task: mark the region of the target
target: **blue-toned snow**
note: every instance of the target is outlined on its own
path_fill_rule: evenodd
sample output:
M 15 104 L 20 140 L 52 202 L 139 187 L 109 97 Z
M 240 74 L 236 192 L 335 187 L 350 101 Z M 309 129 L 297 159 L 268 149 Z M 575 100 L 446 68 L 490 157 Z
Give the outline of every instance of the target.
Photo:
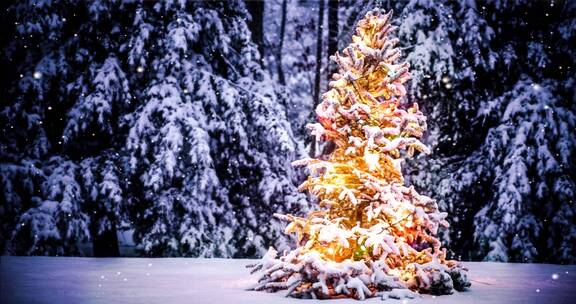
M 273 293 L 246 291 L 254 282 L 254 277 L 250 276 L 244 266 L 255 260 L 173 258 L 89 258 L 47 257 L 10 257 L 2 256 L 0 262 L 0 303 L 75 303 L 163 303 L 298 303 L 307 304 L 317 302 L 284 297 L 285 291 Z M 576 303 L 576 265 L 523 264 L 480 262 L 463 263 L 470 269 L 469 275 L 473 284 L 470 290 L 452 295 L 433 297 L 425 294 L 419 298 L 399 300 L 390 299 L 385 302 L 401 303 Z M 361 303 L 351 299 L 328 300 L 321 303 Z M 380 298 L 370 298 L 366 303 L 380 303 Z

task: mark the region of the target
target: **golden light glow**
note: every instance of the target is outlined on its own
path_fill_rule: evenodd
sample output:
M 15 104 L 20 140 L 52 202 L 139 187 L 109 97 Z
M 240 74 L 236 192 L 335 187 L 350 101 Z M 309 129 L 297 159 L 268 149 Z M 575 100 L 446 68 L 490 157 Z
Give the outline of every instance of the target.
M 409 157 L 416 151 L 428 153 L 428 148 L 419 140 L 426 128 L 426 119 L 415 103 L 406 109 L 400 107 L 401 99 L 407 94 L 403 84 L 409 79 L 408 63 L 395 63 L 400 55 L 400 51 L 394 47 L 398 39 L 389 39 L 388 34 L 393 29 L 389 22 L 390 15 L 377 12 L 368 14 L 358 24 L 352 44 L 332 58 L 340 68 L 329 85 L 330 89 L 323 96 L 323 100 L 316 110 L 319 122 L 308 127 L 317 138 L 336 143 L 336 149 L 327 157 L 297 161 L 294 165 L 307 165 L 312 173 L 300 188 L 317 196 L 323 209 L 311 213 L 305 218 L 289 216 L 290 223 L 285 232 L 297 232 L 300 241 L 306 241 L 302 248 L 303 252 L 317 252 L 327 261 L 339 262 L 347 260 L 385 261 L 391 275 L 407 280 L 414 276 L 414 270 L 407 267 L 413 263 L 426 263 L 434 258 L 443 262 L 446 254 L 440 250 L 440 242 L 432 236 L 439 225 L 448 225 L 443 219 L 429 218 L 428 213 L 437 212 L 436 203 L 427 197 L 419 195 L 412 187 L 405 187 L 399 165 L 402 158 Z M 338 241 L 345 234 L 347 242 Z

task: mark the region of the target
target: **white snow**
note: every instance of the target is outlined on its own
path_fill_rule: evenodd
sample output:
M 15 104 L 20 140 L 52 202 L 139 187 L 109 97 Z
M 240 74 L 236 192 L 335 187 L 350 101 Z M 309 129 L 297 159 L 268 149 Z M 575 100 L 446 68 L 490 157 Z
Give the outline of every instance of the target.
M 272 293 L 249 291 L 245 289 L 255 283 L 255 277 L 250 275 L 245 265 L 256 262 L 252 260 L 175 258 L 82 258 L 56 257 L 12 257 L 2 256 L 0 260 L 0 303 L 204 303 L 312 303 L 317 301 L 285 298 L 286 290 Z M 523 264 L 480 262 L 466 262 L 473 285 L 470 290 L 447 296 L 422 295 L 414 299 L 386 299 L 387 303 L 553 303 L 576 303 L 576 296 L 573 291 L 576 281 L 576 265 Z M 348 299 L 324 300 L 321 303 L 363 303 Z M 366 299 L 366 303 L 381 303 L 381 297 Z

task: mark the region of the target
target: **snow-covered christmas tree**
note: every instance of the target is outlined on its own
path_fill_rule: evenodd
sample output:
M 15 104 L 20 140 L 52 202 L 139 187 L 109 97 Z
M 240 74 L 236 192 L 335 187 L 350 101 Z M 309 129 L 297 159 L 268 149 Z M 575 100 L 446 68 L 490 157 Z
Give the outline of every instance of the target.
M 409 289 L 423 293 L 450 294 L 455 289 L 460 291 L 470 286 L 466 271 L 457 262 L 446 259 L 446 253 L 436 235 L 440 226 L 448 226 L 445 213 L 439 212 L 436 202 L 431 198 L 418 194 L 414 188 L 405 186 L 400 166 L 404 157 L 410 157 L 417 151 L 429 154 L 428 148 L 419 140 L 426 128 L 426 118 L 415 103 L 406 109 L 401 108 L 401 99 L 407 94 L 403 84 L 409 79 L 408 63 L 399 63 L 400 50 L 394 46 L 399 42 L 389 34 L 396 28 L 390 24 L 391 13 L 375 8 L 359 21 L 352 43 L 341 54 L 337 53 L 331 58 L 340 66 L 316 111 L 319 122 L 308 126 L 317 139 L 332 141 L 337 146 L 330 155 L 316 159 L 305 159 L 292 163 L 297 166 L 307 165 L 312 175 L 300 186 L 318 197 L 322 209 L 311 213 L 305 218 L 288 215 L 276 215 L 289 222 L 285 232 L 298 234 L 299 247 L 277 258 L 277 251 L 271 248 L 260 263 L 250 266 L 261 275 L 254 289 L 273 291 L 286 288 L 291 296 L 313 298 L 353 297 L 359 299 L 381 295 L 386 297 L 392 289 Z

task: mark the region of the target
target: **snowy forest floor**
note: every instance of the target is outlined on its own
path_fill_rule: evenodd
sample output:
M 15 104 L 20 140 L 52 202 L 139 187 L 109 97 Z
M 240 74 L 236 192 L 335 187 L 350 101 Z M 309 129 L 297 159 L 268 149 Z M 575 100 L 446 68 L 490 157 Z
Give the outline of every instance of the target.
M 257 292 L 245 290 L 256 281 L 244 267 L 254 260 L 170 258 L 89 258 L 48 257 L 4 257 L 0 258 L 0 303 L 216 303 L 311 303 L 315 301 L 285 298 L 285 291 L 274 293 Z M 411 300 L 385 300 L 395 303 L 576 303 L 576 265 L 514 264 L 479 262 L 466 262 L 466 266 L 470 269 L 469 275 L 473 285 L 469 291 L 447 296 L 434 297 L 427 295 Z M 362 303 L 351 299 L 329 300 L 321 303 Z M 380 298 L 371 298 L 368 303 L 380 302 Z

